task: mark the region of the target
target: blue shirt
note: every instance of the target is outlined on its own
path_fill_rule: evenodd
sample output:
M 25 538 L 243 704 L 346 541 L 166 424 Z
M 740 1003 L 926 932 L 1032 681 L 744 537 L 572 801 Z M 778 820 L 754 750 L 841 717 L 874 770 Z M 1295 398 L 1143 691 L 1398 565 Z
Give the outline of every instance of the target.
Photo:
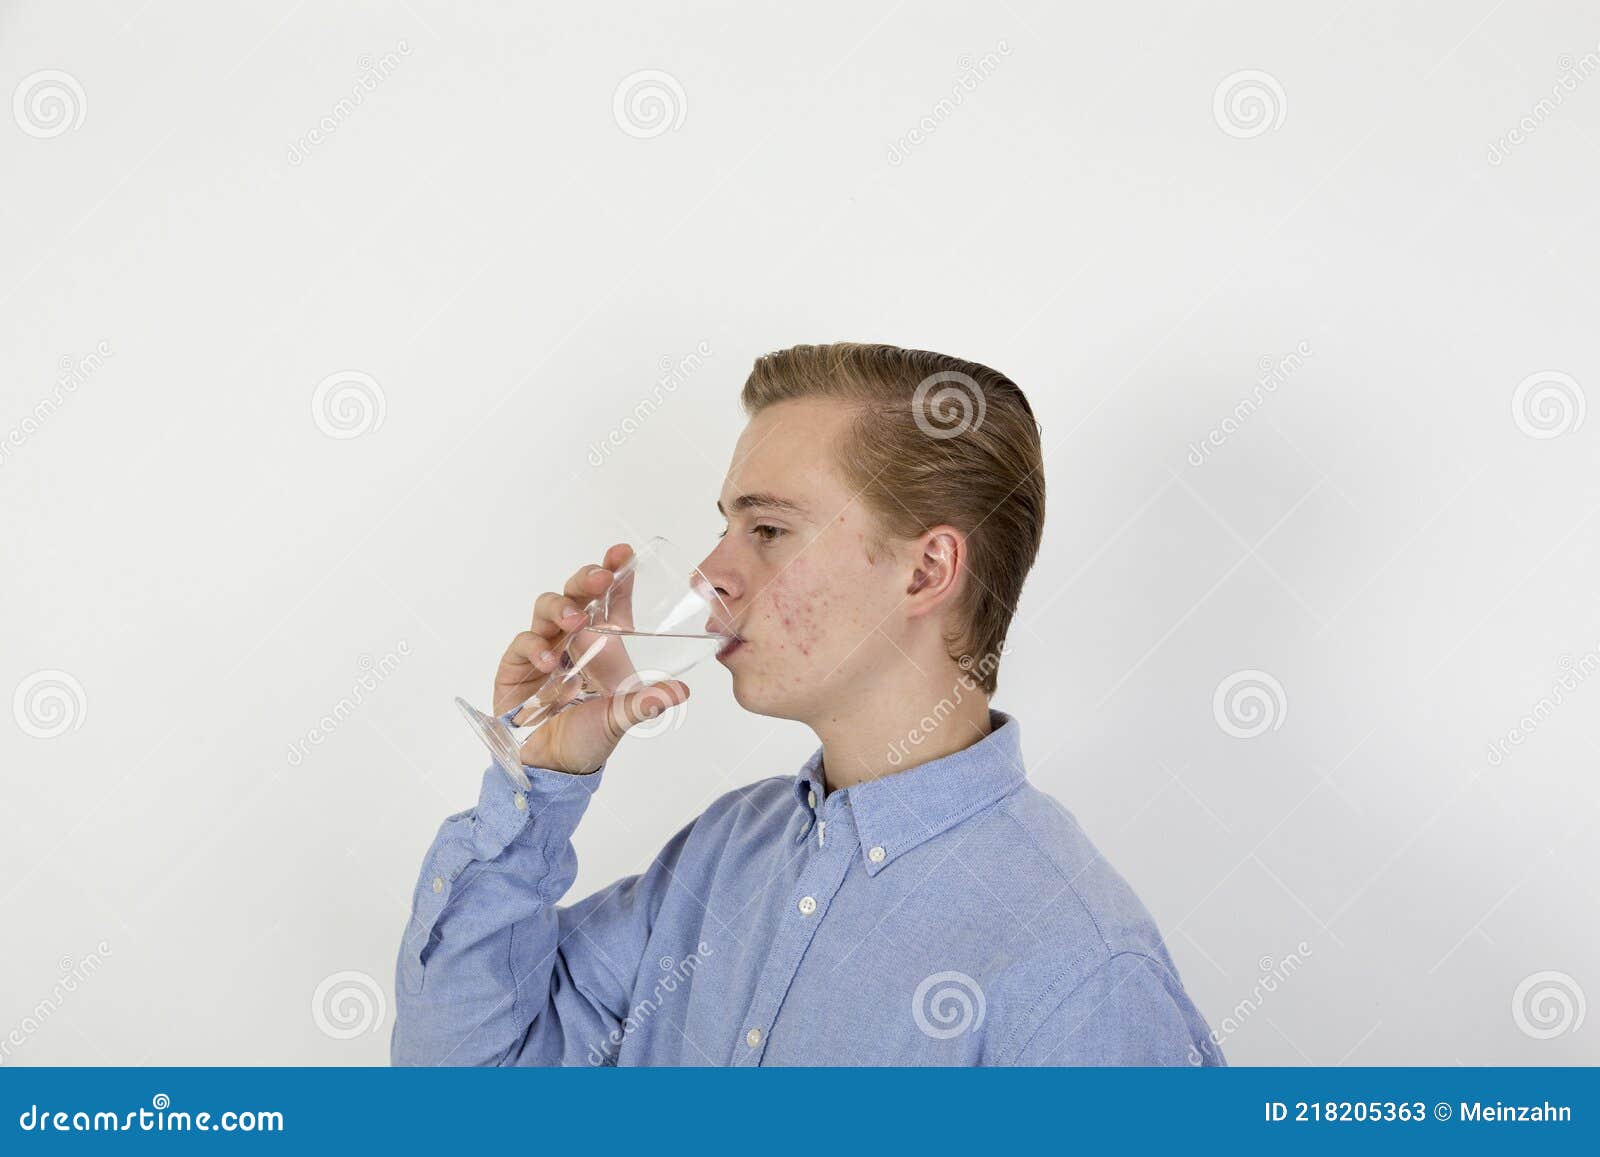
M 722 796 L 670 840 L 647 870 L 562 906 L 578 867 L 571 838 L 605 770 L 582 776 L 528 767 L 529 788 L 519 790 L 494 766 L 485 773 L 477 807 L 446 819 L 424 861 L 398 960 L 392 1058 L 396 1064 L 509 1065 L 1219 1065 L 1225 1063 L 1144 906 L 1061 805 L 1026 781 L 1016 721 L 992 711 L 992 733 L 966 749 L 908 770 L 827 793 L 820 749 L 794 774 L 762 780 Z

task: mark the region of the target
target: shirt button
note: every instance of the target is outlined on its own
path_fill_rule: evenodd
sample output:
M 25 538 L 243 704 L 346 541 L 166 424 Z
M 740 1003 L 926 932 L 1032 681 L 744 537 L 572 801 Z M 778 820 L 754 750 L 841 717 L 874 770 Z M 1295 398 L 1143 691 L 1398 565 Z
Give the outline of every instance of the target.
M 802 897 L 798 903 L 798 909 L 802 915 L 810 916 L 816 909 L 817 905 L 816 900 L 810 895 Z
M 815 808 L 817 800 L 816 799 L 816 795 L 814 790 L 809 790 L 807 796 L 808 804 L 813 808 Z
M 869 859 L 874 863 L 881 863 L 885 858 L 886 854 L 885 849 L 881 846 L 874 846 L 869 850 L 868 855 Z
M 517 810 L 526 810 L 527 806 L 527 801 L 525 795 L 519 793 L 514 796 L 514 805 Z
M 762 1039 L 762 1032 L 760 1028 L 752 1027 L 747 1033 L 745 1039 L 748 1046 L 753 1048 L 759 1045 Z
M 444 881 L 442 877 L 436 876 L 433 880 L 431 885 L 433 892 L 438 893 L 442 892 L 444 885 Z

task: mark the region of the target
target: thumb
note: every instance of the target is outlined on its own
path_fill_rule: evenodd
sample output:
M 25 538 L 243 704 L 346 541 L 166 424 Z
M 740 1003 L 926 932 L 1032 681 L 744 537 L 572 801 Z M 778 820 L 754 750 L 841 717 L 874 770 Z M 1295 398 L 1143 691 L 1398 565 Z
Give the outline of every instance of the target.
M 607 715 L 607 731 L 619 742 L 623 734 L 640 724 L 656 718 L 669 709 L 685 702 L 689 696 L 689 687 L 680 681 L 667 681 L 640 687 L 630 691 L 614 695 L 609 699 Z

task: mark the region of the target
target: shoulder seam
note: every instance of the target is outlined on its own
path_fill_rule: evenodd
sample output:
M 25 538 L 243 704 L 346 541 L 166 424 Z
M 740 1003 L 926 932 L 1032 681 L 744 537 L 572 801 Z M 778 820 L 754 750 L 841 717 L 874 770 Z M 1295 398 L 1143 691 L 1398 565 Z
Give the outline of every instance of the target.
M 1057 872 L 1063 878 L 1063 887 L 1070 892 L 1094 927 L 1100 949 L 1108 956 L 1057 1002 L 1057 1007 L 1072 995 L 1081 984 L 1118 955 L 1112 948 L 1092 910 L 1074 885 L 1075 876 L 1069 876 L 1063 866 L 1039 842 L 1032 831 L 1015 815 L 1014 796 L 1006 802 L 1005 815 L 1020 830 L 1027 841 Z M 1030 1024 L 1042 1025 L 1044 1018 L 1034 1019 L 1036 1013 L 1067 976 L 1093 953 L 1086 950 L 1061 969 L 1035 1000 L 1028 1013 L 1013 1030 L 999 1055 L 1003 1057 L 1009 1054 L 1016 1037 Z M 1017 1051 L 1017 1055 L 1032 1041 L 1032 1032 Z M 1099 850 L 1094 848 L 1096 857 L 1100 858 Z
M 1051 992 L 1066 974 L 1065 970 L 1039 998 L 1024 1019 L 1013 1032 L 1000 1052 L 999 1057 L 1020 1057 L 1032 1043 L 1052 1015 L 1071 1000 L 1089 981 L 1120 958 L 1130 956 L 1158 966 L 1158 976 L 1165 977 L 1166 971 L 1159 961 L 1143 952 L 1126 950 L 1112 953 L 1091 970 L 1042 1013 L 1038 1011 Z M 1033 1025 L 1027 1036 L 1013 1051 L 1012 1044 L 1028 1025 Z M 1000 1059 L 999 1064 L 1012 1064 L 1012 1060 Z M 1167 988 L 1164 978 L 1161 987 Z
M 1077 874 L 1069 876 L 1064 868 L 1049 851 L 1042 846 L 1032 832 L 1016 815 L 1013 807 L 1008 802 L 1005 814 L 1018 828 L 1033 847 L 1057 872 L 1062 878 L 1064 888 L 1070 891 L 1090 920 L 1102 945 L 1108 953 L 1115 954 L 1092 910 L 1074 885 Z M 1093 849 L 1097 860 L 1104 861 L 1097 847 Z

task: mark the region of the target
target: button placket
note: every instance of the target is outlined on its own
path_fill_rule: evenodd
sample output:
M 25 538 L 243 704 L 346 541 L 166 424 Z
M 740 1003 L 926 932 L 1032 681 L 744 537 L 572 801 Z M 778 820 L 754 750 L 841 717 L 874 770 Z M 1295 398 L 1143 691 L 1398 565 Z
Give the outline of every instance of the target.
M 797 844 L 806 840 L 819 822 L 819 813 L 813 802 L 811 808 L 801 813 L 799 831 L 795 840 Z M 808 798 L 815 800 L 815 792 L 810 792 Z
M 746 1031 L 736 1038 L 730 1060 L 733 1065 L 760 1066 L 769 1045 L 773 1028 L 794 976 L 826 914 L 826 906 L 841 887 L 851 867 L 859 843 L 850 824 L 839 825 L 837 814 L 833 821 L 835 828 L 844 827 L 844 832 L 835 831 L 836 846 L 830 845 L 825 852 L 805 855 L 805 864 L 786 901 L 786 912 L 780 917 L 776 936 L 743 1022 Z

